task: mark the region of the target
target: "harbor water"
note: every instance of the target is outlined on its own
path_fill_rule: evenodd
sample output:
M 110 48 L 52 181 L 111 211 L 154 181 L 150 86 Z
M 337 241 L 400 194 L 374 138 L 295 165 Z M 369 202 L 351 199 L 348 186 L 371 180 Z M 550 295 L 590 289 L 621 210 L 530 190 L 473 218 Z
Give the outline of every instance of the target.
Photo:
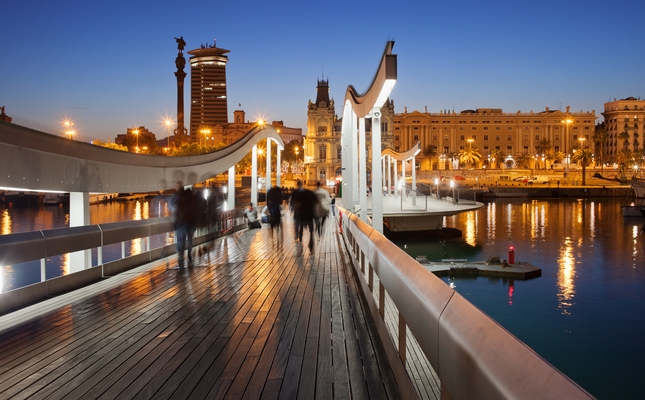
M 433 242 L 420 238 L 397 239 L 395 243 L 413 257 L 424 255 L 431 261 L 446 259 L 466 259 L 470 261 L 484 261 L 494 256 L 509 260 L 509 248 L 513 246 L 515 262 L 528 262 L 542 269 L 542 277 L 524 281 L 478 277 L 449 277 L 441 278 L 451 287 L 529 346 L 545 359 L 599 399 L 643 399 L 644 391 L 640 380 L 645 373 L 645 250 L 645 218 L 625 219 L 621 216 L 621 199 L 571 199 L 497 201 L 488 203 L 480 210 L 445 218 L 445 226 L 462 230 L 462 238 Z
M 446 277 L 441 279 L 598 399 L 637 399 L 644 398 L 640 380 L 645 373 L 645 252 L 645 219 L 624 219 L 620 214 L 621 198 L 584 199 L 566 198 L 549 200 L 497 200 L 486 204 L 482 209 L 445 218 L 444 226 L 462 230 L 462 238 L 441 240 L 412 237 L 394 241 L 412 257 L 423 256 L 432 261 L 447 259 L 466 259 L 470 261 L 484 261 L 494 256 L 507 260 L 509 248 L 513 245 L 515 262 L 528 262 L 542 269 L 542 277 L 525 281 L 482 277 Z M 44 206 L 28 208 L 7 208 L 0 205 L 0 233 L 5 234 L 68 226 L 69 210 L 64 206 Z M 146 199 L 90 205 L 91 223 L 100 223 L 151 218 L 168 215 L 167 197 L 160 196 Z M 1 288 L 6 291 L 39 280 L 38 262 L 34 270 L 3 266 Z M 65 257 L 47 262 L 48 276 L 65 273 Z M 132 240 L 127 247 L 128 254 L 136 253 L 141 245 Z

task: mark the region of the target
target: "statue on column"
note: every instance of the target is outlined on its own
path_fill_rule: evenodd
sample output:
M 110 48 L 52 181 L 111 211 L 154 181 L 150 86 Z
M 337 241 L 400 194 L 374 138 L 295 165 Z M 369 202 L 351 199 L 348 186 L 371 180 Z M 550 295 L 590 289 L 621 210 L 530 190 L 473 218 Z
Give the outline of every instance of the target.
M 186 62 L 182 52 L 186 45 L 186 43 L 182 36 L 178 38 L 174 37 L 177 43 L 178 54 L 175 61 L 177 70 L 175 73 L 177 80 L 177 126 L 174 132 L 175 138 L 174 136 L 173 144 L 179 146 L 188 140 L 187 132 L 184 121 L 184 81 L 186 74 L 184 70 Z

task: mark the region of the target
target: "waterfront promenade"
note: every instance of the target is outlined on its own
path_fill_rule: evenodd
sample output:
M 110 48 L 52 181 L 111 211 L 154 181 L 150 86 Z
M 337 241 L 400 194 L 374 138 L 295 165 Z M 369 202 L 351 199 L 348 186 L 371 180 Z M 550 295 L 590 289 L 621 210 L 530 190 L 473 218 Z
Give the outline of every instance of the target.
M 272 236 L 269 227 L 258 230 L 244 230 L 216 240 L 205 257 L 186 270 L 172 269 L 177 261 L 175 256 L 157 261 L 91 286 L 0 317 L 0 397 L 44 399 L 77 398 L 320 398 L 400 398 L 400 394 L 355 282 L 350 264 L 332 219 L 326 225 L 323 238 L 317 241 L 312 255 L 307 248 L 308 234 L 304 238 L 305 246 L 294 241 L 291 219 L 287 216 L 283 235 Z

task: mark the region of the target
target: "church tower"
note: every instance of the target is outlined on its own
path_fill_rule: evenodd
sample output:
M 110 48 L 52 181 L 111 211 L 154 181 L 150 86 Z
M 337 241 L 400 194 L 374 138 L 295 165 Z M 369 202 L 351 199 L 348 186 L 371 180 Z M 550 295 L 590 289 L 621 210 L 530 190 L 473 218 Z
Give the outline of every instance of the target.
M 339 123 L 335 129 L 336 118 L 334 101 L 329 99 L 329 81 L 324 79 L 317 81 L 317 94 L 315 102 L 309 101 L 307 115 L 307 130 L 304 141 L 304 159 L 306 170 L 305 183 L 311 185 L 318 181 L 325 186 L 328 180 L 335 180 L 336 170 L 340 167 L 341 135 Z

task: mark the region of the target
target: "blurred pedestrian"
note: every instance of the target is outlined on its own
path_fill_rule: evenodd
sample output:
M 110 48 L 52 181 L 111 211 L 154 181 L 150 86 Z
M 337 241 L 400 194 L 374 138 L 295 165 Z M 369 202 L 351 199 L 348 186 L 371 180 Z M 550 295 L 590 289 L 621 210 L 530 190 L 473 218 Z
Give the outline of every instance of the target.
M 304 227 L 306 225 L 310 232 L 309 249 L 311 253 L 313 253 L 314 245 L 314 229 L 313 222 L 315 214 L 315 207 L 317 202 L 317 198 L 313 191 L 304 188 L 302 180 L 297 180 L 297 189 L 292 193 L 291 200 L 291 206 L 293 210 L 295 225 L 295 230 L 296 240 L 302 243 Z
M 322 236 L 323 229 L 325 221 L 329 214 L 331 207 L 331 201 L 330 197 L 329 192 L 321 187 L 321 183 L 318 181 L 316 184 L 316 189 L 314 192 L 317 198 L 317 202 L 315 208 L 315 223 L 317 232 L 319 236 Z
M 334 196 L 332 193 L 332 197 L 330 203 L 332 212 L 332 216 L 336 217 L 335 216 L 336 200 L 335 194 Z
M 268 191 L 267 196 L 267 205 L 270 216 L 269 219 L 272 230 L 281 228 L 281 217 L 283 196 L 282 189 L 278 186 L 274 186 Z
M 176 248 L 178 259 L 178 266 L 180 269 L 184 268 L 184 258 L 186 250 L 188 255 L 188 264 L 192 265 L 192 257 L 193 237 L 196 227 L 196 217 L 194 196 L 191 188 L 186 189 L 181 181 L 178 181 L 175 186 L 176 192 L 170 199 L 169 206 L 173 214 L 175 232 Z

